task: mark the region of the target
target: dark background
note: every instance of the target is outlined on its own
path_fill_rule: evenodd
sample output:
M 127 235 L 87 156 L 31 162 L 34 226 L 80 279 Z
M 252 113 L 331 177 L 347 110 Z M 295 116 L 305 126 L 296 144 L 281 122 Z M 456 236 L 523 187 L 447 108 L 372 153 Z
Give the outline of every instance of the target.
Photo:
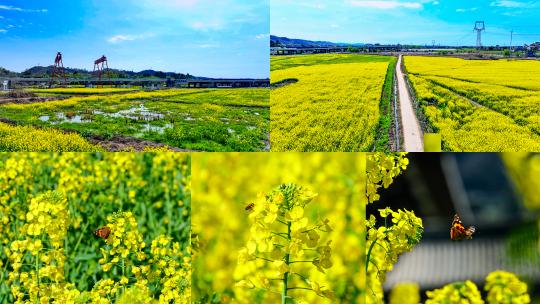
M 456 281 L 473 280 L 482 291 L 488 273 L 498 270 L 514 271 L 523 281 L 528 282 L 530 294 L 538 298 L 540 289 L 540 256 L 538 244 L 538 215 L 535 211 L 527 209 L 523 206 L 522 199 L 499 154 L 493 153 L 411 153 L 407 155 L 411 163 L 401 176 L 397 177 L 390 187 L 380 191 L 381 197 L 379 201 L 367 206 L 367 215 L 378 214 L 377 210 L 389 206 L 394 210 L 401 209 L 413 210 L 418 217 L 422 218 L 425 230 L 422 240 L 411 252 L 401 255 L 393 270 L 389 272 L 384 286 L 385 292 L 389 292 L 397 282 L 414 282 L 419 284 L 424 299 L 426 290 L 431 290 Z M 460 215 L 465 227 L 473 225 L 477 228 L 473 239 L 459 242 L 450 240 L 450 227 L 455 213 Z

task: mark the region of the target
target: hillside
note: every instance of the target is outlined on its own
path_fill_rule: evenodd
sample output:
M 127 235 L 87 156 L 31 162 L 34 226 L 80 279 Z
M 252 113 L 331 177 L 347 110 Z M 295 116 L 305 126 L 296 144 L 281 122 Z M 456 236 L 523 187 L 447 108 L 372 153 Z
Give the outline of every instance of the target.
M 138 72 L 128 71 L 124 70 L 110 69 L 111 77 L 116 78 L 147 78 L 152 77 L 161 78 L 184 79 L 198 78 L 188 73 L 187 74 L 170 72 L 166 72 L 151 70 L 145 70 Z M 10 71 L 4 68 L 0 67 L 0 77 L 17 77 L 38 78 L 49 77 L 53 67 L 51 66 L 46 67 L 42 66 L 34 66 L 20 73 Z M 72 68 L 66 67 L 65 70 L 66 76 L 72 78 L 92 78 L 92 72 L 84 69 Z
M 271 35 L 270 38 L 271 47 L 294 47 L 298 48 L 315 47 L 324 47 L 347 46 L 361 46 L 365 44 L 361 43 L 337 43 L 326 41 L 315 41 L 300 39 L 296 39 Z

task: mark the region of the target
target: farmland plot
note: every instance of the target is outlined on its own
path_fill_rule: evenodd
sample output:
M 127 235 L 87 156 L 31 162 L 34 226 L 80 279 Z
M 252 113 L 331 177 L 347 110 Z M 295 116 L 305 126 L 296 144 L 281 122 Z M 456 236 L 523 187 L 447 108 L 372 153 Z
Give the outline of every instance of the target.
M 85 137 L 105 139 L 121 136 L 165 144 L 174 147 L 190 150 L 217 151 L 256 151 L 268 149 L 269 99 L 269 89 L 196 90 L 178 89 L 149 92 L 140 92 L 70 98 L 49 102 L 26 104 L 5 104 L 0 107 L 0 117 L 18 124 L 35 126 L 47 129 L 51 128 L 76 132 Z
M 374 149 L 381 118 L 380 110 L 381 98 L 386 76 L 394 57 L 351 55 L 326 55 L 318 55 L 275 57 L 271 59 L 271 82 L 274 87 L 271 93 L 271 143 L 272 151 L 368 151 Z
M 532 61 L 506 60 L 465 60 L 453 58 L 421 57 L 405 57 L 405 64 L 422 110 L 434 131 L 441 133 L 445 151 L 540 151 L 540 78 L 535 70 L 540 71 L 540 63 Z

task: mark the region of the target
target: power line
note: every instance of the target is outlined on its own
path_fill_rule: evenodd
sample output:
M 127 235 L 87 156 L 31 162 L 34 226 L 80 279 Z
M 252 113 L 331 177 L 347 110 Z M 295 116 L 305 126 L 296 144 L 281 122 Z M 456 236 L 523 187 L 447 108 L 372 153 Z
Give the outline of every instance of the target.
M 540 33 L 534 33 L 534 34 L 532 33 L 528 34 L 530 33 L 522 34 L 515 34 L 517 33 L 513 34 L 513 35 L 518 36 L 540 36 Z
M 471 33 L 468 33 L 459 38 L 456 42 L 456 46 L 459 46 L 459 44 L 463 39 L 472 35 Z

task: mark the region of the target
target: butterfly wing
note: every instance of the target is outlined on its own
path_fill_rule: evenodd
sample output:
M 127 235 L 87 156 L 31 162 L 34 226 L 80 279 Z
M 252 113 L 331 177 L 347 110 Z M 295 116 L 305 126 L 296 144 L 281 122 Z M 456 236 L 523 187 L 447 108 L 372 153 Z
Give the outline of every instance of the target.
M 450 231 L 450 235 L 452 240 L 457 240 L 459 241 L 464 239 L 465 235 L 465 229 L 462 223 L 458 214 L 455 214 Z
M 451 228 L 450 233 L 450 235 L 452 240 L 463 240 L 464 236 L 464 233 L 462 229 L 461 228 L 460 230 L 461 226 L 455 225 Z
M 106 226 L 104 226 L 94 231 L 94 235 L 101 238 L 106 239 L 108 238 L 111 232 L 110 228 Z
M 473 235 L 476 229 L 475 226 L 471 226 L 466 229 L 465 233 L 467 237 L 467 239 L 472 239 L 472 235 Z

